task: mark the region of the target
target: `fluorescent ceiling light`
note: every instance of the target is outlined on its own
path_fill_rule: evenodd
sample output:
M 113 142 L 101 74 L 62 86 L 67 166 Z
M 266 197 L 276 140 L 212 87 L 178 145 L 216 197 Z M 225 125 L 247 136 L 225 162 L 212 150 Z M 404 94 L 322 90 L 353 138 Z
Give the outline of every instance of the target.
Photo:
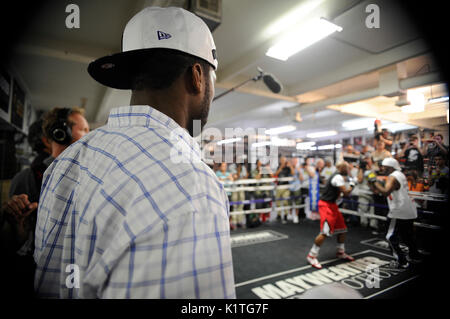
M 287 138 L 283 139 L 279 138 L 275 136 L 274 136 L 271 141 L 271 144 L 275 146 L 285 146 L 289 147 L 289 146 L 293 147 L 296 144 L 294 140 L 288 139 Z
M 239 138 L 235 138 L 222 140 L 218 142 L 217 141 L 217 145 L 227 144 L 236 142 L 241 140 L 243 138 L 237 137 Z
M 265 142 L 261 142 L 253 143 L 251 147 L 254 148 L 260 147 L 267 146 L 271 145 L 271 142 L 269 141 L 263 141 Z
M 300 5 L 294 8 L 277 20 L 269 25 L 264 34 L 268 37 L 272 37 L 279 34 L 284 31 L 295 26 L 300 21 L 302 21 L 318 7 L 325 1 L 323 0 L 311 0 L 307 2 L 304 2 Z
M 298 143 L 296 146 L 297 149 L 306 150 L 312 148 L 310 147 L 316 144 L 316 142 L 301 142 L 303 143 Z
M 443 97 L 431 98 L 427 101 L 429 102 L 427 103 L 439 103 L 449 101 L 449 97 L 447 96 L 441 96 Z
M 332 136 L 337 135 L 337 131 L 333 131 L 335 130 L 331 131 L 325 131 L 321 132 L 309 133 L 307 135 L 308 138 L 316 138 Z
M 425 103 L 426 103 L 424 94 L 417 91 L 409 90 L 407 93 L 407 99 L 410 103 L 411 104 L 402 106 L 401 111 L 404 113 L 416 113 L 423 112 L 425 109 Z
M 289 126 L 285 126 L 269 129 L 265 131 L 265 134 L 274 135 L 285 133 L 293 131 L 297 130 L 296 129 L 296 127 L 291 125 L 287 125 Z
M 334 149 L 334 144 L 330 144 L 328 145 L 324 145 L 318 146 L 318 150 L 321 150 Z
M 318 146 L 318 150 L 325 150 L 337 148 L 342 148 L 342 145 L 340 144 L 327 144 L 329 145 L 324 145 Z
M 342 127 L 346 128 L 348 130 L 357 130 L 364 129 L 370 127 L 372 130 L 374 124 L 375 118 L 357 118 L 359 119 L 350 120 L 342 122 Z
M 415 126 L 403 123 L 391 123 L 383 125 L 383 128 L 385 128 L 392 132 L 407 130 L 411 129 L 415 129 L 418 127 L 416 126 Z
M 266 55 L 280 60 L 285 61 L 291 56 L 309 46 L 315 43 L 337 31 L 342 31 L 342 27 L 338 26 L 323 18 L 319 18 L 298 26 L 284 36 L 266 52 Z

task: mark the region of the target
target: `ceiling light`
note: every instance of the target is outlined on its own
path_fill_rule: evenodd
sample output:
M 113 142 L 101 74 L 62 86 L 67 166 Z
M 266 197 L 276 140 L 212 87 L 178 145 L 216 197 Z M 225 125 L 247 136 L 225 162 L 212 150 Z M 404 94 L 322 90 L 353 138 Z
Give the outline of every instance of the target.
M 220 145 L 232 143 L 242 140 L 243 139 L 239 137 L 237 138 L 228 139 L 222 140 L 217 142 L 217 145 Z
M 298 22 L 303 20 L 325 1 L 323 0 L 309 0 L 311 1 L 304 2 L 303 0 L 302 4 L 294 8 L 277 20 L 273 23 L 271 23 L 264 33 L 268 37 L 272 37 L 279 34 L 284 31 L 295 26 Z
M 318 150 L 327 150 L 337 148 L 342 148 L 342 145 L 340 144 L 327 144 L 329 145 L 324 145 L 318 146 Z
M 449 97 L 447 96 L 441 96 L 443 97 L 432 98 L 431 97 L 428 101 L 428 103 L 432 104 L 430 103 L 438 103 L 445 102 L 449 101 Z
M 342 122 L 342 127 L 346 128 L 348 130 L 357 130 L 364 129 L 368 127 L 372 128 L 373 130 L 373 124 L 375 120 L 375 118 L 357 118 L 359 119 L 350 120 Z
M 285 133 L 293 131 L 297 130 L 296 129 L 296 127 L 291 125 L 287 125 L 289 126 L 285 126 L 269 129 L 265 131 L 265 134 L 274 135 Z
M 314 144 L 315 146 L 316 142 L 300 142 L 302 143 L 298 143 L 296 146 L 297 149 L 305 150 L 310 149 Z
M 403 123 L 388 123 L 390 124 L 385 124 L 384 123 L 383 128 L 385 128 L 392 132 L 407 130 L 414 129 L 418 128 L 415 126 Z
M 409 105 L 405 105 L 401 107 L 401 109 L 403 113 L 414 113 L 423 112 L 425 108 L 425 98 L 424 94 L 417 91 L 409 90 L 407 93 L 407 99 L 410 103 Z
M 253 143 L 251 147 L 254 148 L 268 146 L 272 145 L 271 144 L 271 142 L 269 141 L 263 141 L 265 142 L 261 142 Z
M 323 150 L 334 149 L 335 147 L 335 145 L 334 144 L 330 144 L 328 145 L 324 145 L 318 146 L 318 150 Z
M 286 139 L 279 138 L 275 136 L 274 136 L 271 141 L 271 144 L 275 146 L 279 146 L 292 147 L 296 144 L 294 140 L 289 139 L 285 138 Z
M 337 135 L 337 131 L 333 131 L 335 130 L 331 131 L 325 131 L 321 132 L 309 133 L 306 135 L 308 138 L 316 138 L 332 136 Z
M 266 55 L 280 60 L 285 61 L 291 56 L 309 46 L 315 43 L 337 31 L 342 31 L 342 27 L 338 26 L 323 18 L 316 19 L 296 27 L 285 35 L 281 37 L 281 39 L 266 52 Z

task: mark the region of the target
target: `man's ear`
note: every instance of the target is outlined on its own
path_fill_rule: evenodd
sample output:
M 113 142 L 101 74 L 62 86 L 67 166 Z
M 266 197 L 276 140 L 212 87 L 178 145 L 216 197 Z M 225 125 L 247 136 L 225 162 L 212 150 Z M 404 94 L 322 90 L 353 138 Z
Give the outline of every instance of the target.
M 205 85 L 204 80 L 204 71 L 199 63 L 195 63 L 191 68 L 191 86 L 193 90 L 193 93 L 197 94 L 201 92 L 204 85 Z

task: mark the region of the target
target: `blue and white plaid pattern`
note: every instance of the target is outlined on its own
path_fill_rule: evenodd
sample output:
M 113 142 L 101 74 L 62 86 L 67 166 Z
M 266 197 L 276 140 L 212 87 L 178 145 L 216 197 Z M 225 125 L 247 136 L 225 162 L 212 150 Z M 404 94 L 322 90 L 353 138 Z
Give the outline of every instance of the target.
M 35 288 L 40 297 L 53 298 L 235 298 L 235 292 L 229 229 L 229 204 L 225 191 L 212 170 L 200 160 L 199 147 L 192 137 L 173 120 L 160 112 L 148 106 L 128 106 L 117 108 L 111 111 L 107 125 L 93 131 L 66 149 L 45 172 L 39 205 L 34 257 L 37 264 Z M 72 280 L 76 274 L 69 265 L 75 265 L 79 271 L 79 288 L 73 287 L 77 280 Z M 171 161 L 174 151 L 182 161 Z

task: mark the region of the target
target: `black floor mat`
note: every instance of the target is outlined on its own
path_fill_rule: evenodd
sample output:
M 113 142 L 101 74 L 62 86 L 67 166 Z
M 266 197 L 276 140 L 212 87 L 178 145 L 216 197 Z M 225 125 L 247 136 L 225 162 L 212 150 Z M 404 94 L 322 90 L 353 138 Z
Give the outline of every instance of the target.
M 373 234 L 371 229 L 349 225 L 345 247 L 347 253 L 353 255 L 357 259 L 355 264 L 359 269 L 351 266 L 338 275 L 332 271 L 338 271 L 337 265 L 350 263 L 340 260 L 336 260 L 336 237 L 327 238 L 320 251 L 319 260 L 323 265 L 325 270 L 318 271 L 310 266 L 306 260 L 306 256 L 310 249 L 319 231 L 319 221 L 315 221 L 303 219 L 297 224 L 290 222 L 283 224 L 279 222 L 266 223 L 257 228 L 247 229 L 239 229 L 231 232 L 231 236 L 247 237 L 250 239 L 247 244 L 241 242 L 240 246 L 232 248 L 237 297 L 242 299 L 275 298 L 302 298 L 302 293 L 314 287 L 337 282 L 357 291 L 362 298 L 400 298 L 412 293 L 410 287 L 417 287 L 419 283 L 424 284 L 424 280 L 418 280 L 426 267 L 426 261 L 418 265 L 413 265 L 405 271 L 396 271 L 389 268 L 387 263 L 393 259 L 384 241 L 384 234 Z M 432 239 L 430 234 L 420 229 L 417 233 L 419 246 L 425 251 L 429 250 L 427 246 Z M 251 237 L 269 238 L 270 231 L 279 236 L 275 240 L 259 243 Z M 366 269 L 362 268 L 368 260 L 378 260 L 382 264 L 376 269 L 369 265 Z M 296 285 L 299 281 L 303 286 Z M 338 267 L 346 268 L 346 265 Z

